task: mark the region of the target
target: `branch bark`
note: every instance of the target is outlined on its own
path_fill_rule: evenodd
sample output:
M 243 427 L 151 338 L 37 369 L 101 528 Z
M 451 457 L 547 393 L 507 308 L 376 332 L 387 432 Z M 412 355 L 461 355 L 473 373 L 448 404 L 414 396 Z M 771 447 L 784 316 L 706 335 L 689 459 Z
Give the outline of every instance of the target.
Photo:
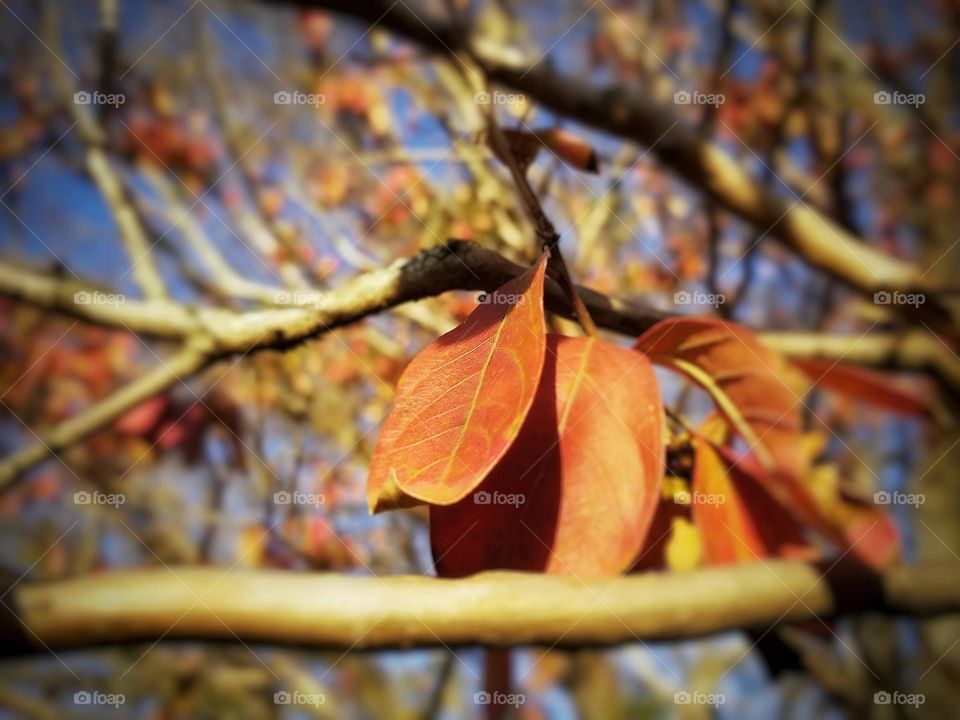
M 3 632 L 7 653 L 165 639 L 237 640 L 283 644 L 361 649 L 422 646 L 559 644 L 567 647 L 701 636 L 732 629 L 766 627 L 772 624 L 868 612 L 910 615 L 930 615 L 960 610 L 960 569 L 953 563 L 893 567 L 878 575 L 863 567 L 840 563 L 826 571 L 800 562 L 777 562 L 707 569 L 686 573 L 653 573 L 590 581 L 526 573 L 494 572 L 456 580 L 409 576 L 384 578 L 268 571 L 224 571 L 213 568 L 178 568 L 120 572 L 49 583 L 17 586 L 10 594 Z
M 49 432 L 40 434 L 34 443 L 0 460 L 0 490 L 50 455 L 86 438 L 141 402 L 190 377 L 223 357 L 267 349 L 284 349 L 397 305 L 454 290 L 494 290 L 526 269 L 473 242 L 453 240 L 446 245 L 433 248 L 384 268 L 361 274 L 334 291 L 315 293 L 317 302 L 297 307 L 239 312 L 215 308 L 192 308 L 170 301 L 127 301 L 119 303 L 76 302 L 76 293 L 87 293 L 90 298 L 97 291 L 69 281 L 0 262 L 0 294 L 46 309 L 63 312 L 88 321 L 181 343 L 181 350 L 163 366 L 134 381 Z M 904 334 L 892 332 L 844 336 L 827 336 L 810 333 L 766 333 L 762 337 L 765 343 L 789 356 L 842 360 L 878 368 L 928 372 L 952 389 L 960 388 L 960 360 L 936 337 L 920 330 Z M 629 336 L 637 336 L 670 314 L 603 295 L 578 285 L 576 289 L 598 326 Z M 545 302 L 551 311 L 574 320 L 576 315 L 559 283 L 547 278 Z

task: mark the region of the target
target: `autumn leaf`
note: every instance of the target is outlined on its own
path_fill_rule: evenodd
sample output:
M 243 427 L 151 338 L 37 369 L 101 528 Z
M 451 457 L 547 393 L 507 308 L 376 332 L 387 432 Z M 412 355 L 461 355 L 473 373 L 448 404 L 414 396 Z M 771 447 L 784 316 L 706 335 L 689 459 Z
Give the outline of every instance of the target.
M 656 379 L 649 361 L 639 354 L 593 338 L 571 338 L 550 334 L 541 385 L 527 420 L 512 448 L 471 496 L 449 507 L 430 507 L 432 547 L 440 575 L 461 576 L 492 568 L 533 570 L 584 577 L 617 574 L 630 565 L 644 543 L 658 499 L 663 465 L 662 425 L 663 411 Z
M 675 493 L 671 488 L 671 480 L 677 480 L 669 475 L 662 479 L 662 493 L 654 513 L 650 528 L 642 550 L 638 555 L 630 569 L 630 573 L 668 569 L 668 550 L 670 559 L 675 559 L 679 549 L 673 546 L 676 520 L 681 519 L 688 521 L 690 517 L 689 506 L 676 503 L 674 499 Z M 689 556 L 695 555 L 698 549 L 690 548 L 686 551 Z
M 931 415 L 930 404 L 917 393 L 896 384 L 895 379 L 881 373 L 848 363 L 831 361 L 815 358 L 801 358 L 790 361 L 807 375 L 816 387 L 822 387 L 860 401 L 904 415 Z
M 114 423 L 114 429 L 118 432 L 129 435 L 142 436 L 152 431 L 160 421 L 168 409 L 169 399 L 163 395 L 158 395 L 144 401 L 135 406 L 119 417 Z
M 547 150 L 567 164 L 577 169 L 595 174 L 599 172 L 599 160 L 596 152 L 592 146 L 582 138 L 570 131 L 558 128 L 529 131 L 523 130 L 503 129 L 502 132 L 513 155 L 521 169 L 526 169 L 542 150 Z
M 635 347 L 650 356 L 652 361 L 683 373 L 709 393 L 720 411 L 746 442 L 750 452 L 768 470 L 776 469 L 794 475 L 803 473 L 803 457 L 794 441 L 802 429 L 801 401 L 806 388 L 782 357 L 766 348 L 752 332 L 735 324 L 716 319 L 686 317 L 663 320 L 652 327 L 639 338 Z
M 690 500 L 692 519 L 700 533 L 704 545 L 707 562 L 714 564 L 753 562 L 768 556 L 811 559 L 818 553 L 807 541 L 802 527 L 791 512 L 773 497 L 762 484 L 741 469 L 738 464 L 731 463 L 714 447 L 727 441 L 723 427 L 726 423 L 718 416 L 712 416 L 700 427 L 701 433 L 691 439 L 695 454 Z
M 564 129 L 556 128 L 540 134 L 541 139 L 548 148 L 562 160 L 568 164 L 578 169 L 595 174 L 599 172 L 599 158 L 593 146 L 577 135 Z
M 803 433 L 794 440 L 808 470 L 802 478 L 775 471 L 767 472 L 752 458 L 741 458 L 728 447 L 713 445 L 713 449 L 743 482 L 766 491 L 780 507 L 836 545 L 862 561 L 875 567 L 882 567 L 895 561 L 899 556 L 899 535 L 891 517 L 880 508 L 848 497 L 841 488 L 837 467 L 833 464 L 815 462 L 826 440 L 821 433 Z M 760 514 L 763 524 L 774 525 L 780 523 L 771 506 Z M 795 556 L 796 548 L 785 554 Z M 758 499 L 755 493 L 749 496 L 751 500 Z
M 693 524 L 687 519 L 683 517 L 672 517 L 670 534 L 665 544 L 664 555 L 664 561 L 667 568 L 672 571 L 677 572 L 689 571 L 701 566 L 703 561 L 704 547 L 703 539 Z
M 543 291 L 546 254 L 529 271 L 492 292 L 461 325 L 432 342 L 409 365 L 398 382 L 395 404 L 384 424 L 369 468 L 368 501 L 373 512 L 417 501 L 443 505 L 456 502 L 472 491 L 507 451 L 516 438 L 535 396 L 543 366 L 545 349 L 545 323 L 543 307 Z
M 891 516 L 881 508 L 846 496 L 841 489 L 839 475 L 836 465 L 822 464 L 817 467 L 811 476 L 809 485 L 824 518 L 837 528 L 841 536 L 840 542 L 853 556 L 874 568 L 883 568 L 897 561 L 900 556 L 899 533 Z

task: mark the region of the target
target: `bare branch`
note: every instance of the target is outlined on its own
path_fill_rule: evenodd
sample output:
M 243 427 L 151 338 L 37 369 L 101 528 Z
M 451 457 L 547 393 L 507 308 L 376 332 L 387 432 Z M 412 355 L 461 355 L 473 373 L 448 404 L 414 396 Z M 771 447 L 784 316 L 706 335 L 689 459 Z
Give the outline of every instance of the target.
M 515 49 L 493 45 L 481 38 L 473 40 L 469 49 L 489 78 L 523 91 L 553 111 L 653 148 L 661 161 L 726 208 L 756 225 L 762 232 L 761 237 L 774 236 L 815 267 L 868 295 L 880 290 L 908 292 L 928 291 L 930 304 L 925 309 L 933 321 L 947 326 L 944 309 L 918 267 L 875 249 L 809 205 L 784 198 L 753 178 L 721 147 L 700 137 L 696 129 L 683 126 L 667 109 L 655 106 L 645 92 L 621 85 L 595 87 L 555 72 L 546 61 L 533 65 Z M 275 0 L 270 4 L 325 8 L 387 27 L 429 48 L 448 53 L 463 50 L 472 41 L 447 20 L 419 7 L 415 13 L 406 3 L 394 4 L 385 1 L 358 3 L 341 0 Z M 897 306 L 902 312 L 914 312 L 913 307 Z
M 214 568 L 186 568 L 131 571 L 15 587 L 6 603 L 19 620 L 7 618 L 8 653 L 170 638 L 243 641 L 359 649 L 423 646 L 559 644 L 567 647 L 701 636 L 722 631 L 866 612 L 926 615 L 960 611 L 960 573 L 955 562 L 893 567 L 879 575 L 861 566 L 840 563 L 824 574 L 822 568 L 798 562 L 774 561 L 767 563 L 704 569 L 687 573 L 653 573 L 584 581 L 574 578 L 496 571 L 453 581 L 419 576 L 371 577 L 267 571 L 224 571 Z
M 39 435 L 36 442 L 12 453 L 0 461 L 0 488 L 4 487 L 24 472 L 53 454 L 58 453 L 106 426 L 132 407 L 162 392 L 182 378 L 189 377 L 203 367 L 208 356 L 191 345 L 177 353 L 160 366 L 153 369 L 82 412 L 64 421 L 48 432 Z

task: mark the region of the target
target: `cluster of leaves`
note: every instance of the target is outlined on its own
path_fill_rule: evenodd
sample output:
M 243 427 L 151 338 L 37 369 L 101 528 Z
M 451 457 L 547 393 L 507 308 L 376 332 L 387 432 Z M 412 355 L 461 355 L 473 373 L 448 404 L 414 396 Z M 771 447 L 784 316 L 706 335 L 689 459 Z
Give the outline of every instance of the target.
M 526 273 L 490 294 L 462 324 L 433 342 L 414 359 L 398 381 L 396 402 L 384 425 L 370 467 L 367 498 L 372 511 L 429 504 L 431 542 L 438 573 L 456 577 L 490 569 L 513 569 L 590 577 L 664 566 L 683 568 L 705 563 L 751 562 L 768 556 L 814 558 L 824 553 L 823 539 L 876 567 L 897 559 L 899 542 L 891 519 L 864 498 L 852 497 L 841 485 L 836 467 L 820 461 L 827 440 L 822 433 L 803 432 L 803 399 L 814 386 L 853 388 L 855 394 L 898 412 L 921 412 L 922 404 L 883 383 L 883 378 L 847 366 L 787 362 L 745 328 L 717 319 L 691 317 L 667 319 L 650 328 L 630 350 L 598 339 L 547 334 L 543 305 L 546 255 Z M 653 362 L 680 372 L 708 392 L 719 410 L 698 427 L 669 438 Z M 689 473 L 666 468 L 664 443 L 689 454 Z

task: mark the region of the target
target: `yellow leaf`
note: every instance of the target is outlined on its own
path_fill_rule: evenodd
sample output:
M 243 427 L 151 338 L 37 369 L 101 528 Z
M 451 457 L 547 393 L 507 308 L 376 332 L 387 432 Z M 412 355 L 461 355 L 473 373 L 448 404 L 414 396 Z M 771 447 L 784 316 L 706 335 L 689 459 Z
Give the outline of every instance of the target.
M 691 570 L 699 567 L 702 563 L 703 550 L 700 536 L 695 526 L 687 519 L 680 517 L 675 517 L 672 522 L 671 535 L 666 548 L 666 556 L 667 566 L 670 570 L 679 572 Z

